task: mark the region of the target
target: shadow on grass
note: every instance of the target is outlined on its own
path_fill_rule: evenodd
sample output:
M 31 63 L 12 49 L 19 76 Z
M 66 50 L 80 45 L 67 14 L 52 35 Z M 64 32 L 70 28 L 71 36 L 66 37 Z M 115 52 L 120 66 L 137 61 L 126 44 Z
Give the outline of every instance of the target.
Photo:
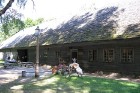
M 66 77 L 56 75 L 52 75 L 52 76 L 41 78 L 35 79 L 37 78 L 22 78 L 20 77 L 16 80 L 7 84 L 4 84 L 0 86 L 0 93 L 139 93 L 140 89 L 140 84 L 138 83 L 129 82 L 116 80 L 110 79 L 99 78 L 86 76 L 83 76 L 83 78 L 81 78 L 74 76 L 69 77 L 65 78 Z

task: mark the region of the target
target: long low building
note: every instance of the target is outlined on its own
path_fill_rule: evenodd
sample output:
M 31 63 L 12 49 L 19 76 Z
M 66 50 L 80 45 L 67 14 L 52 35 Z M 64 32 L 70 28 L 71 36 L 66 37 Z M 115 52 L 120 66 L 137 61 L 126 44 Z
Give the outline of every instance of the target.
M 99 71 L 104 71 L 124 73 L 140 74 L 140 46 L 140 42 L 139 44 L 140 39 L 139 35 L 140 35 L 140 7 L 139 8 L 140 1 L 136 0 L 131 0 L 128 2 L 126 2 L 126 5 L 116 4 L 98 8 L 91 4 L 91 8 L 84 8 L 84 12 L 81 8 L 81 12 L 74 15 L 70 16 L 66 18 L 56 18 L 45 22 L 45 23 L 38 25 L 41 28 L 39 37 L 39 41 L 40 49 L 39 58 L 40 64 L 54 65 L 58 65 L 58 63 L 62 61 L 68 64 L 72 62 L 72 58 L 76 58 L 81 67 L 86 71 L 92 71 L 90 72 Z M 13 36 L 0 44 L 0 51 L 4 53 L 4 58 L 10 56 L 15 59 L 22 62 L 26 62 L 27 61 L 32 62 L 36 62 L 36 51 L 37 39 L 35 31 L 36 27 L 36 26 L 28 28 L 18 32 L 18 33 Z

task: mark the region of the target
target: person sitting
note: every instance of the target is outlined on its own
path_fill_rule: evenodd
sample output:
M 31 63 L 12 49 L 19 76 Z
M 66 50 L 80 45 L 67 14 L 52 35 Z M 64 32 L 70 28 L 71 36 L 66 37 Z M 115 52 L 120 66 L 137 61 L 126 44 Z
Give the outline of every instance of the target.
M 52 74 L 56 74 L 58 70 L 58 67 L 57 66 L 53 66 L 52 69 Z
M 56 66 L 53 66 L 52 70 L 52 74 L 62 74 L 63 70 L 63 68 L 64 64 L 62 62 L 58 62 L 60 63 Z
M 4 67 L 4 68 L 13 67 L 17 65 L 17 63 L 15 59 L 11 59 L 9 55 L 5 60 L 4 65 L 3 63 Z
M 64 75 L 64 74 L 66 70 L 66 65 L 64 61 L 62 61 L 58 66 L 58 73 Z
M 9 63 L 10 59 L 9 55 L 5 60 L 4 64 L 3 64 L 5 69 L 10 66 L 11 66 L 11 63 Z
M 5 60 L 6 62 L 11 61 L 9 60 L 11 59 L 9 55 Z
M 16 63 L 16 61 L 13 57 L 12 59 L 9 57 L 8 56 L 5 60 L 5 62 L 14 63 Z
M 62 69 L 63 65 L 64 64 L 60 63 L 59 62 L 58 69 Z

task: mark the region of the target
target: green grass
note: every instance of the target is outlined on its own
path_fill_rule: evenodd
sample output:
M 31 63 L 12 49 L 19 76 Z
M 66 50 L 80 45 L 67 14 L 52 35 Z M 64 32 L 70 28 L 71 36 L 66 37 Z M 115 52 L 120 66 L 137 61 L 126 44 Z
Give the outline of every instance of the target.
M 7 84 L 4 84 L 0 86 L 0 93 L 140 93 L 140 84 L 138 83 L 123 81 L 116 80 L 110 79 L 98 78 L 94 77 L 84 76 L 83 78 L 75 77 L 70 77 L 66 78 L 61 76 L 52 76 L 41 79 L 29 78 L 20 78 L 14 81 Z
M 3 66 L 4 61 L 0 60 L 0 68 L 4 67 Z
M 0 60 L 0 63 L 4 63 L 4 61 L 2 60 Z

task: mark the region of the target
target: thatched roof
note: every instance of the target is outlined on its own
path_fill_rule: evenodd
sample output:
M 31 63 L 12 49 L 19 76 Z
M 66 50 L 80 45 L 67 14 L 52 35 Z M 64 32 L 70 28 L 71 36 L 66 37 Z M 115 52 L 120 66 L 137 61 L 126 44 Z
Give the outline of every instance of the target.
M 140 34 L 140 1 L 138 0 L 130 0 L 124 1 L 120 0 L 120 2 L 116 3 L 110 3 L 110 4 L 99 7 L 96 6 L 96 2 L 92 4 L 89 5 L 88 8 L 84 7 L 84 9 L 81 5 L 82 8 L 76 14 L 68 16 L 69 17 L 55 18 L 53 19 L 45 22 L 45 23 L 39 25 L 42 30 L 41 34 L 40 35 L 40 45 L 60 44 L 76 42 L 88 41 L 101 40 L 107 40 L 121 38 L 129 38 L 138 37 Z M 28 28 L 21 31 L 16 34 L 2 43 L 1 42 L 0 49 L 6 48 L 21 47 L 23 47 L 36 46 L 36 41 L 35 30 L 36 26 L 34 27 Z

